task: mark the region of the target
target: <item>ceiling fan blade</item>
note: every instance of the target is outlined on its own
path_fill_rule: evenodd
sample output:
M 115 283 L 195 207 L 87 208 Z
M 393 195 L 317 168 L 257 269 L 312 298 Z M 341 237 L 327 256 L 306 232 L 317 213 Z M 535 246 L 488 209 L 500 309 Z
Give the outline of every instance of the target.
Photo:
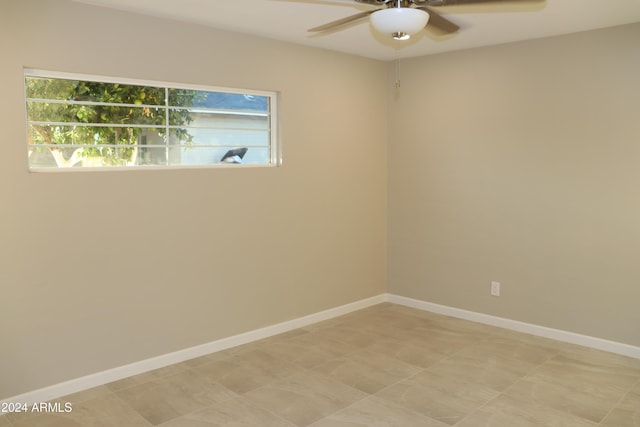
M 342 6 L 353 7 L 354 5 L 353 0 L 271 0 L 274 1 L 285 2 L 296 3 L 319 4 L 337 6 Z
M 450 21 L 430 8 L 426 7 L 420 7 L 416 8 L 426 11 L 429 15 L 429 20 L 427 25 L 437 28 L 442 31 L 446 33 L 453 33 L 459 30 L 460 28 L 458 25 Z
M 332 29 L 336 27 L 350 23 L 364 18 L 375 12 L 380 9 L 374 9 L 374 10 L 362 12 L 348 17 L 344 18 L 319 26 L 312 28 L 307 31 L 311 32 L 320 32 Z
M 390 0 L 354 0 L 359 3 L 374 5 L 379 6 L 385 5 Z
M 487 4 L 494 3 L 492 4 L 507 3 L 542 3 L 547 0 L 425 0 L 417 3 L 425 4 L 429 6 L 444 6 L 457 5 L 476 4 L 480 4 L 484 3 Z

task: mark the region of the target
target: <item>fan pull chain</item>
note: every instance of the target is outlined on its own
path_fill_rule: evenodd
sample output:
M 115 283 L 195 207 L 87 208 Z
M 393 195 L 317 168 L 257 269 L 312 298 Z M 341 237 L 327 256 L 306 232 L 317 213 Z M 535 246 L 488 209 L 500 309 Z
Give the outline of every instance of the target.
M 399 89 L 401 84 L 400 79 L 400 60 L 398 59 L 396 59 L 395 64 L 395 72 L 396 78 L 395 85 L 396 89 Z

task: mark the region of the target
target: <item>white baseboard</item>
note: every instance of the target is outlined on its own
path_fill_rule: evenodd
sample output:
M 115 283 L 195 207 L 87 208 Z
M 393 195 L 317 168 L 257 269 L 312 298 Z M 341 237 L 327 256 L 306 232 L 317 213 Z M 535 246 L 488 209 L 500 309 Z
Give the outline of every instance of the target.
M 184 361 L 272 336 L 346 314 L 387 301 L 387 294 L 381 294 L 376 296 L 354 302 L 288 321 L 185 349 L 122 366 L 50 386 L 9 398 L 0 401 L 0 406 L 4 403 L 17 402 L 30 404 L 48 401 L 125 378 Z
M 387 294 L 387 301 L 393 303 L 435 313 L 472 321 L 552 339 L 601 350 L 626 356 L 640 359 L 640 347 L 566 331 L 494 316 L 424 301 L 391 294 Z

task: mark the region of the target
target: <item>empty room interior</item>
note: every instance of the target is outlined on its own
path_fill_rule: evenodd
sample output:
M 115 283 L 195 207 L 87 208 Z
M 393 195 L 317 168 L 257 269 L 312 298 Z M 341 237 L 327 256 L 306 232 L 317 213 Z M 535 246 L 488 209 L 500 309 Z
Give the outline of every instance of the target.
M 132 426 L 199 427 L 211 425 L 312 426 L 640 426 L 640 23 L 393 60 L 381 60 L 171 19 L 64 0 L 0 0 L 0 77 L 6 86 L 0 104 L 5 155 L 0 157 L 0 426 Z M 27 163 L 24 81 L 26 69 L 277 92 L 282 163 L 276 167 L 179 168 L 174 170 L 30 173 Z M 48 400 L 62 405 L 33 406 Z

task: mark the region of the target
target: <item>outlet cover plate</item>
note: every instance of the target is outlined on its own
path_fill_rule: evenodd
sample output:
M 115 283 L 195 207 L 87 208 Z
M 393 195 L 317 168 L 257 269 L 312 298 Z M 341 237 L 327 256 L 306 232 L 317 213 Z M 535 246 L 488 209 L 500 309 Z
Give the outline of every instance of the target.
M 494 296 L 500 296 L 500 283 L 501 282 L 493 281 L 491 283 L 491 295 Z

